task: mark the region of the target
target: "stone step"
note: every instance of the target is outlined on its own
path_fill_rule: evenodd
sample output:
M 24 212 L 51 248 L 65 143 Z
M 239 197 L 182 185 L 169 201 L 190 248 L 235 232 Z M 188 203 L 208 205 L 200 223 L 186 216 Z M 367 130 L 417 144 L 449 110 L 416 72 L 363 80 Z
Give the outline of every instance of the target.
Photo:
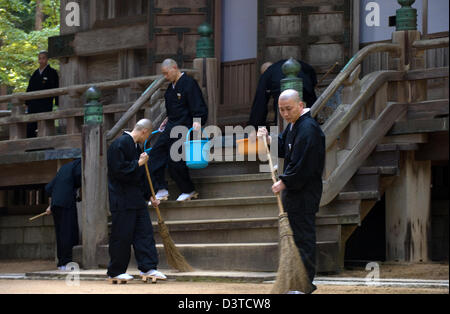
M 262 173 L 260 174 L 249 174 L 231 175 L 217 176 L 195 177 L 192 178 L 196 190 L 202 199 L 213 198 L 238 197 L 253 196 L 269 196 L 273 195 L 271 188 L 272 184 L 271 175 L 268 173 Z M 169 181 L 170 200 L 176 200 L 180 192 L 174 182 Z
M 269 242 L 265 243 L 239 243 L 235 244 L 223 243 L 218 243 L 210 244 L 206 243 L 188 244 L 178 244 L 177 247 L 181 253 L 186 259 L 191 266 L 197 270 L 214 270 L 218 271 L 222 270 L 233 271 L 259 271 L 274 272 L 278 270 L 279 252 L 279 247 L 278 242 Z M 338 262 L 339 258 L 339 243 L 335 242 L 318 242 L 316 251 L 317 253 L 317 272 L 336 272 L 339 268 Z M 97 251 L 97 255 L 100 267 L 108 267 L 109 259 L 108 245 L 101 245 Z M 169 268 L 166 261 L 164 249 L 162 244 L 157 244 L 159 259 L 159 263 L 158 267 L 162 269 Z M 82 266 L 82 246 L 76 246 L 73 250 L 73 260 Z M 135 267 L 136 263 L 134 257 L 133 253 L 129 267 Z
M 175 243 L 238 243 L 247 242 L 251 243 L 270 242 L 278 240 L 278 218 L 272 218 L 267 218 L 227 219 L 207 220 L 169 221 L 165 222 Z M 346 224 L 360 224 L 360 219 L 359 215 L 342 215 L 316 217 L 316 229 L 317 241 L 340 241 L 340 235 L 341 225 Z M 162 243 L 158 233 L 159 227 L 157 222 L 153 222 L 157 243 Z
M 228 219 L 274 218 L 278 216 L 278 210 L 276 197 L 272 196 L 264 196 L 262 197 L 242 197 L 194 200 L 187 202 L 163 201 L 160 206 L 161 214 L 165 221 L 186 221 Z M 368 191 L 364 192 L 343 192 L 333 202 L 326 206 L 321 207 L 317 216 L 322 221 L 331 221 L 327 224 L 332 224 L 336 222 L 330 220 L 334 217 L 359 215 L 359 208 L 361 199 L 371 199 L 379 194 L 373 195 L 374 191 Z M 152 221 L 158 220 L 154 211 L 151 207 L 149 210 Z M 362 198 L 356 198 L 358 194 Z
M 278 213 L 277 202 L 276 197 L 272 196 L 260 196 L 244 197 L 222 198 L 201 199 L 185 202 L 167 201 L 163 201 L 160 206 L 161 213 L 165 221 L 176 220 L 226 219 L 241 218 L 254 218 L 277 217 Z M 151 208 L 149 209 L 152 220 L 156 220 L 155 211 Z
M 255 160 L 254 161 L 244 160 L 237 160 L 234 156 L 236 155 L 231 155 L 228 160 L 224 159 L 221 161 L 211 161 L 206 168 L 200 169 L 190 169 L 190 173 L 191 177 L 219 176 L 228 175 L 253 174 L 261 173 L 260 165 L 265 164 Z M 166 174 L 166 178 L 170 178 L 168 171 Z

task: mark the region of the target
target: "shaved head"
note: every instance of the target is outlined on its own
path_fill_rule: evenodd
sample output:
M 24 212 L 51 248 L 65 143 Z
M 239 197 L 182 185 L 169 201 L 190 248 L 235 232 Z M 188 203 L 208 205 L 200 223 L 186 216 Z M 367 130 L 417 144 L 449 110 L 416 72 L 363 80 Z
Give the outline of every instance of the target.
M 167 68 L 171 68 L 173 67 L 178 68 L 178 65 L 176 61 L 172 59 L 168 58 L 169 59 L 165 59 L 162 63 L 161 67 L 163 68 L 163 67 Z
M 168 58 L 170 59 L 165 59 L 162 63 L 161 67 L 161 71 L 164 77 L 169 81 L 173 83 L 174 83 L 178 80 L 181 75 L 181 73 L 175 60 Z
M 153 128 L 152 122 L 148 119 L 140 119 L 136 124 L 134 129 L 140 131 L 146 129 L 151 131 Z
M 279 100 L 289 100 L 291 99 L 297 102 L 299 102 L 301 101 L 300 96 L 298 92 L 298 91 L 292 89 L 288 89 L 281 93 L 279 97 Z
M 270 62 L 265 62 L 267 63 L 262 64 L 260 69 L 260 73 L 262 74 L 274 63 Z
M 303 112 L 305 106 L 300 97 L 299 93 L 296 90 L 290 89 L 283 92 L 280 96 L 278 101 L 278 105 L 280 114 L 286 121 L 290 123 L 294 123 L 300 117 Z

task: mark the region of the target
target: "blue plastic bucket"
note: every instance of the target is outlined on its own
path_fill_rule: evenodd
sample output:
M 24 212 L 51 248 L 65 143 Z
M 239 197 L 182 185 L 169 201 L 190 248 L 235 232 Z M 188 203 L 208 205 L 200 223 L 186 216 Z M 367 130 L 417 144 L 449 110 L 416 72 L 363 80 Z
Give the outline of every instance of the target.
M 204 168 L 208 166 L 209 155 L 210 145 L 209 139 L 203 140 L 195 140 L 189 141 L 189 136 L 193 129 L 192 127 L 187 134 L 186 138 L 186 142 L 184 143 L 186 164 L 189 168 L 194 169 L 200 169 Z

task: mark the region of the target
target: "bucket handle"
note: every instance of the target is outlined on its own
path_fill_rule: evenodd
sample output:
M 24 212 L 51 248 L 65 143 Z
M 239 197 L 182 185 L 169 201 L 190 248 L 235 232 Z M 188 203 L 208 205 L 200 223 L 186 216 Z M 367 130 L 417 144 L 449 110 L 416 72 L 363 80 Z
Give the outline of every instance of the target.
M 186 136 L 186 142 L 188 142 L 190 137 L 190 133 L 194 130 L 193 129 L 192 127 L 188 132 Z M 201 132 L 205 131 L 203 130 L 205 129 L 201 128 Z M 210 138 L 206 137 L 206 140 L 209 141 L 209 139 Z
M 146 141 L 145 140 L 144 147 L 144 152 L 148 153 L 147 154 L 151 151 L 152 147 L 151 147 L 147 149 L 146 150 L 147 144 L 147 142 L 156 134 L 162 132 L 159 130 L 155 130 L 155 132 L 154 130 Z

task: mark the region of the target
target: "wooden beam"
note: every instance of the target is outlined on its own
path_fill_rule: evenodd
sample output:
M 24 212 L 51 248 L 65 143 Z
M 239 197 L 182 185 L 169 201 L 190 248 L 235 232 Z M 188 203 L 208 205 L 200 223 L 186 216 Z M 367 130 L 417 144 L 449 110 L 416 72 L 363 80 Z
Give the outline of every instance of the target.
M 445 131 L 449 132 L 449 118 L 443 118 L 420 120 L 414 120 L 402 121 L 396 122 L 391 130 L 388 135 L 400 135 L 407 134 L 424 133 L 428 133 Z
M 74 135 L 62 135 L 46 137 L 14 140 L 6 141 L 0 141 L 0 151 L 10 153 L 22 153 L 27 151 L 40 150 L 56 149 L 71 148 L 81 148 L 81 135 L 79 134 Z
M 440 99 L 438 100 L 432 100 L 415 103 L 409 104 L 408 107 L 407 118 L 408 120 L 421 119 L 432 119 L 439 116 L 449 115 L 449 99 Z
M 47 161 L 42 161 L 26 163 L 6 164 L 0 165 L 0 173 L 3 173 L 0 177 L 0 187 L 8 187 L 25 185 L 40 184 L 45 184 L 51 181 L 56 174 L 57 168 L 57 160 L 49 160 Z

